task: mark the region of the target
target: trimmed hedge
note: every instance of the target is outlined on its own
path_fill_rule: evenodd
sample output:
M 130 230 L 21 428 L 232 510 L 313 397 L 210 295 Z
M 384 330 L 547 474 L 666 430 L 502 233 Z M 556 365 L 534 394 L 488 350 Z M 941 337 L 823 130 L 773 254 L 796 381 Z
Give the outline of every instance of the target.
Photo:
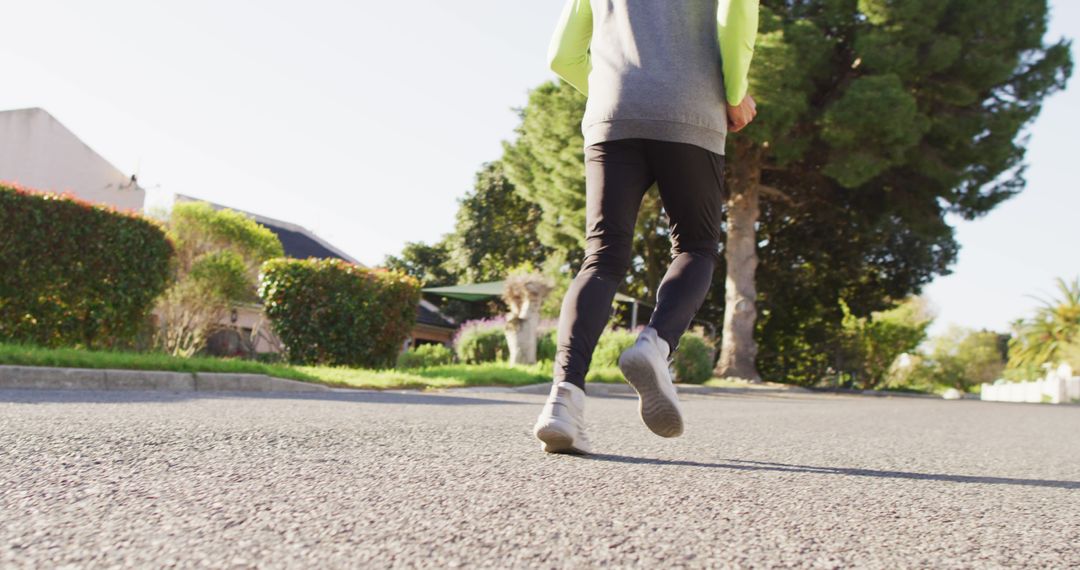
M 155 300 L 169 284 L 173 247 L 158 224 L 137 214 L 120 212 L 60 195 L 34 192 L 11 185 L 0 185 L 0 340 L 32 343 L 49 347 L 68 346 L 93 348 L 122 346 L 133 341 L 144 325 Z
M 259 295 L 276 334 L 285 345 L 289 361 L 293 363 L 384 368 L 393 366 L 403 343 L 415 322 L 420 295 L 420 284 L 413 278 L 397 272 L 367 269 L 336 259 L 273 259 L 263 264 L 260 278 Z

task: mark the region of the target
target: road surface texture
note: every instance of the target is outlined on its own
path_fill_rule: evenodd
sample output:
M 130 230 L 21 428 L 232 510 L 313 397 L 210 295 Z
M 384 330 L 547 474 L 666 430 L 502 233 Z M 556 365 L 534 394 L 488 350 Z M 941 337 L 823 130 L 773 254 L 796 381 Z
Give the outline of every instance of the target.
M 635 398 L 590 398 L 587 411 L 597 455 L 588 458 L 543 455 L 529 431 L 544 398 L 520 393 L 344 393 L 255 395 L 11 391 L 0 392 L 0 567 L 412 567 L 574 568 L 601 565 L 653 567 L 855 567 L 866 568 L 1075 567 L 1080 565 L 1080 407 L 801 394 L 687 396 L 687 434 L 669 441 L 650 434 L 636 416 Z

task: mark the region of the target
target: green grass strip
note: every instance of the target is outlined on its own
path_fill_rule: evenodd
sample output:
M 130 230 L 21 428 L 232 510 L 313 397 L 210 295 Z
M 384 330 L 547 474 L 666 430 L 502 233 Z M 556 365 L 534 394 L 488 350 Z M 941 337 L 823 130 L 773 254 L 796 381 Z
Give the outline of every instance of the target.
M 337 367 L 283 365 L 262 363 L 248 360 L 205 357 L 180 358 L 160 353 L 143 353 L 62 348 L 45 348 L 28 345 L 0 343 L 0 364 L 78 368 L 145 370 L 187 372 L 251 373 L 338 386 L 372 389 L 431 389 L 476 386 L 519 386 L 551 381 L 552 362 L 542 362 L 535 365 L 512 366 L 506 363 L 455 364 L 408 370 L 377 370 Z M 588 382 L 623 382 L 617 367 L 599 367 L 590 371 Z

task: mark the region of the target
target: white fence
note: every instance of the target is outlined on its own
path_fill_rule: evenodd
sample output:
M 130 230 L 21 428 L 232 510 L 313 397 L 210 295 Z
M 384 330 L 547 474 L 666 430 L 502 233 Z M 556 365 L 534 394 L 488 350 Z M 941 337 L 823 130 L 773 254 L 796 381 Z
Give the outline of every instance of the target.
M 1000 380 L 992 384 L 985 383 L 981 385 L 981 400 L 988 401 L 1042 403 L 1080 403 L 1080 377 L 1072 375 L 1072 369 L 1064 365 L 1055 370 L 1050 370 L 1045 378 L 1039 380 L 1024 382 L 1007 382 Z

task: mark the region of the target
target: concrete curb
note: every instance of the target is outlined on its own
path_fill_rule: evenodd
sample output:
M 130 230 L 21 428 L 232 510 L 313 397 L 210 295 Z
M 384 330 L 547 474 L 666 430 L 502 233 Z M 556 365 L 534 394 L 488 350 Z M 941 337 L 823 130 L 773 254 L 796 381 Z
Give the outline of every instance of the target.
M 260 374 L 199 373 L 132 370 L 67 368 L 0 365 L 0 389 L 79 390 L 157 390 L 177 392 L 315 392 L 330 391 L 330 387 L 318 384 L 278 378 Z

